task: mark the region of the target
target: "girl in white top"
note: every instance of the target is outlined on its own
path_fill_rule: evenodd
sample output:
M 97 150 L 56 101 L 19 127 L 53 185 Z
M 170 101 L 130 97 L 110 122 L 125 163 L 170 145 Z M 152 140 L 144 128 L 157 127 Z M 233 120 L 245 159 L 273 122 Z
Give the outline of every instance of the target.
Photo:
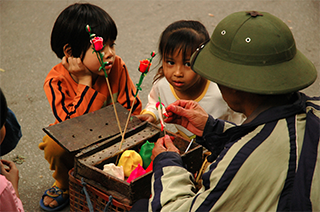
M 190 66 L 190 59 L 192 54 L 200 44 L 210 39 L 209 35 L 205 27 L 199 21 L 185 20 L 180 20 L 171 24 L 165 29 L 161 35 L 158 49 L 162 64 L 154 78 L 153 86 L 148 96 L 148 102 L 145 108 L 138 117 L 141 121 L 147 121 L 155 123 L 159 120 L 156 104 L 160 98 L 162 103 L 166 106 L 180 99 L 191 100 L 197 101 L 206 111 L 209 114 L 216 118 L 227 120 L 236 124 L 241 124 L 245 118 L 244 114 L 237 113 L 231 110 L 223 99 L 217 84 L 207 80 L 194 72 Z M 179 134 L 187 138 L 192 138 L 193 134 L 182 126 L 176 125 Z

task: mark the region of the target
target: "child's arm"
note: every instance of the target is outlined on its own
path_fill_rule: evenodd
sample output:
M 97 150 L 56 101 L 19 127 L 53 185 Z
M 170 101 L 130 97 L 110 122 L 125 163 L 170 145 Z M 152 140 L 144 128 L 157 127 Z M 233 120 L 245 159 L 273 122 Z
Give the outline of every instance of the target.
M 1 211 L 11 211 L 24 212 L 23 206 L 21 201 L 20 198 L 18 198 L 16 193 L 11 183 L 7 180 L 5 176 L 1 175 L 0 176 L 0 194 L 1 192 L 0 199 L 0 205 Z
M 154 84 L 151 89 L 148 95 L 148 102 L 145 108 L 141 113 L 141 115 L 152 115 L 153 117 L 153 122 L 154 122 L 158 121 L 159 117 L 158 118 L 158 113 L 156 108 L 156 104 L 159 100 L 159 95 L 157 91 L 156 85 Z
M 101 108 L 106 100 L 106 96 L 95 90 L 86 85 L 80 84 L 75 83 L 69 74 L 65 69 L 62 64 L 57 64 L 49 73 L 45 81 L 44 86 L 44 90 L 51 107 L 54 115 L 56 119 L 55 124 L 66 120 L 75 117 L 85 114 L 89 112 L 95 111 Z
M 10 181 L 15 191 L 17 197 L 20 198 L 18 190 L 19 172 L 19 171 L 14 163 L 14 162 L 6 160 L 0 160 L 0 166 L 1 174 L 5 176 L 8 181 Z M 3 166 L 5 165 L 8 167 L 7 169 Z
M 153 115 L 149 114 L 148 114 L 144 113 L 146 114 L 142 114 L 135 116 L 138 118 L 142 121 L 147 121 L 153 123 L 155 123 L 155 119 Z

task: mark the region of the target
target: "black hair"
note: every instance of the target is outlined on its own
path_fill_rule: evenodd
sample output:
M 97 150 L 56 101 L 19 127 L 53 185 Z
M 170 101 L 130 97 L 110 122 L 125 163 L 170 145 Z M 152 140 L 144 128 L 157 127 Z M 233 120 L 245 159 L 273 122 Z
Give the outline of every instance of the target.
M 56 54 L 58 58 L 62 59 L 64 55 L 64 51 L 63 49 L 66 44 L 71 48 L 71 53 L 73 57 L 84 57 L 85 53 L 91 45 L 90 41 L 90 37 L 86 29 L 86 25 L 89 25 L 91 28 L 91 33 L 103 38 L 105 43 L 110 40 L 115 41 L 117 36 L 117 28 L 113 20 L 106 11 L 99 7 L 88 3 L 76 3 L 69 6 L 60 13 L 54 24 L 51 35 L 51 48 Z
M 6 99 L 0 87 L 0 113 L 1 113 L 0 116 L 1 122 L 0 129 L 2 128 L 6 121 L 7 115 L 8 110 L 7 105 Z
M 159 59 L 160 64 L 165 56 L 174 54 L 173 53 L 177 50 L 182 53 L 184 61 L 187 55 L 188 54 L 193 53 L 200 44 L 210 39 L 209 34 L 207 30 L 203 24 L 197 21 L 189 20 L 180 20 L 175 22 L 174 22 L 167 27 L 162 33 L 160 37 L 158 51 L 160 55 L 160 61 Z M 162 65 L 158 70 L 158 71 L 154 78 L 154 82 L 158 80 L 164 76 L 163 71 Z

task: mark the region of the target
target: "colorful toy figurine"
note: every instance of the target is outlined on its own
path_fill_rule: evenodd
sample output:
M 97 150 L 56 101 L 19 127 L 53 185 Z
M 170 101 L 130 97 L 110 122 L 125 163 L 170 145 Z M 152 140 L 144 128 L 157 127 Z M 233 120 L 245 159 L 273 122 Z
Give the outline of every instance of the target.
M 122 166 L 117 166 L 113 163 L 108 163 L 110 164 L 105 164 L 103 170 L 105 172 L 109 174 L 122 180 L 124 180 L 124 171 Z
M 129 177 L 131 173 L 138 165 L 142 166 L 143 164 L 142 158 L 141 157 L 136 151 L 132 150 L 127 150 L 123 152 L 119 160 L 119 164 L 118 162 L 117 166 L 122 166 L 123 168 L 124 173 L 125 177 Z
M 129 183 L 133 180 L 145 174 L 146 174 L 146 172 L 140 164 L 138 164 L 138 165 L 132 172 L 127 180 L 128 184 Z
M 163 116 L 168 117 L 168 115 L 165 109 L 165 105 L 161 102 L 160 96 L 159 98 L 159 102 L 155 103 L 157 104 L 155 105 L 157 110 L 158 110 L 160 122 L 161 127 L 161 131 L 164 131 L 165 124 L 164 123 Z
M 151 159 L 152 151 L 154 147 L 154 143 L 147 141 L 141 146 L 141 148 L 139 152 L 140 155 L 143 161 L 143 168 L 147 168 L 151 162 Z

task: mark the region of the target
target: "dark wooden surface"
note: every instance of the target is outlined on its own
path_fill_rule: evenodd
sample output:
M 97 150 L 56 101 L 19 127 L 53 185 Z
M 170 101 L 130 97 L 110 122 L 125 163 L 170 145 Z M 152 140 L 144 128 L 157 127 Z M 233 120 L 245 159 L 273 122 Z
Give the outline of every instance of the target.
M 43 129 L 50 137 L 58 143 L 64 148 L 68 151 L 73 152 L 86 148 L 93 144 L 99 143 L 120 133 L 119 129 L 114 111 L 113 105 L 110 105 L 99 110 L 77 117 L 70 119 L 52 126 L 47 127 Z M 128 110 L 118 103 L 115 104 L 122 131 L 124 130 L 125 125 L 129 113 Z M 132 116 L 129 121 L 128 130 L 142 122 L 134 116 Z

